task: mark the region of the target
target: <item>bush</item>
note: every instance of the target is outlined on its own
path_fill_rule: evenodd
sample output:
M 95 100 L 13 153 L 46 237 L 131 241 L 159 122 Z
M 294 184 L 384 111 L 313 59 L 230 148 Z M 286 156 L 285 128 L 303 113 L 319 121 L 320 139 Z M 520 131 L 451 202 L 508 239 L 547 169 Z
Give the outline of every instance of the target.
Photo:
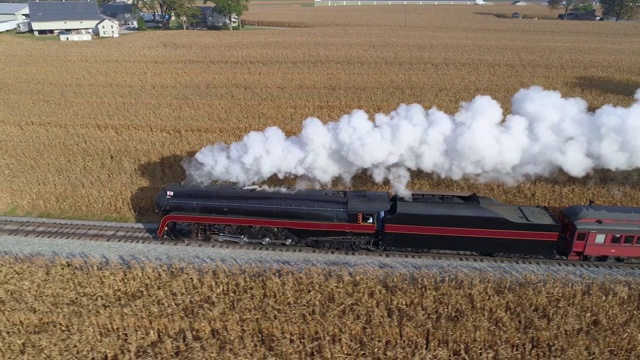
M 139 31 L 143 31 L 147 30 L 147 26 L 145 22 L 141 16 L 138 16 L 137 21 L 137 30 Z

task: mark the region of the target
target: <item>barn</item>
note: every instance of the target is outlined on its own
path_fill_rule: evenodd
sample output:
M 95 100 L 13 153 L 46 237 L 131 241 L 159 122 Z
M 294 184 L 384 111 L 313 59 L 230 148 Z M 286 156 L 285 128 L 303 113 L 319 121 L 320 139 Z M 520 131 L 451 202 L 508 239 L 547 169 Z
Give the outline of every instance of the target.
M 0 3 L 0 21 L 19 21 L 19 22 L 27 20 L 29 17 L 29 8 L 28 4 L 24 3 Z
M 21 3 L 0 3 L 0 32 L 16 29 L 20 24 L 24 24 L 29 16 L 29 9 L 27 4 Z
M 88 1 L 29 1 L 30 18 L 33 31 L 35 35 L 57 35 L 61 31 L 70 31 L 77 34 L 91 34 L 96 26 L 103 18 L 99 13 L 97 4 L 95 0 Z

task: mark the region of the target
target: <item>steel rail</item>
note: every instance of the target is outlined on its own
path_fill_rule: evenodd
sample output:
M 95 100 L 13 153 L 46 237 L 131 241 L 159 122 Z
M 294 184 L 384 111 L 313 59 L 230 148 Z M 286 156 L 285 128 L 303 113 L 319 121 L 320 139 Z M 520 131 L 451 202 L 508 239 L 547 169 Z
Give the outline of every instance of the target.
M 464 262 L 511 265 L 518 264 L 554 266 L 565 268 L 640 269 L 640 263 L 586 262 L 537 258 L 509 257 L 493 257 L 474 255 L 469 253 L 425 252 L 416 253 L 412 252 L 325 249 L 308 247 L 300 245 L 278 245 L 240 244 L 232 242 L 208 241 L 200 241 L 189 239 L 156 239 L 155 234 L 157 229 L 151 225 L 147 225 L 127 223 L 111 223 L 54 219 L 44 219 L 0 217 L 0 235 L 31 237 L 46 239 L 68 239 L 117 243 L 129 243 L 172 246 L 180 246 L 204 248 L 231 249 L 253 251 L 321 254 L 387 258 L 444 260 Z

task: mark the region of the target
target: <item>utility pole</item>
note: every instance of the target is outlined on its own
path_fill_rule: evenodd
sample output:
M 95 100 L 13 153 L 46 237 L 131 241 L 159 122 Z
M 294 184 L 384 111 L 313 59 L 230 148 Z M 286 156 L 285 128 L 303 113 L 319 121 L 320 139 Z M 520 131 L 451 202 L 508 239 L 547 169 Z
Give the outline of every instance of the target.
M 405 0 L 405 6 L 404 21 L 404 27 L 406 27 L 407 23 L 407 4 Z

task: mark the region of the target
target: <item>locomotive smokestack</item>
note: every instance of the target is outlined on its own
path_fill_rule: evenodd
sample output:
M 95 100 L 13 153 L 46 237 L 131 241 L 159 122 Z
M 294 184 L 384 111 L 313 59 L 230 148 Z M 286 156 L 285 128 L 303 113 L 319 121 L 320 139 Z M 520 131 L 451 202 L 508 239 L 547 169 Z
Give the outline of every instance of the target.
M 365 169 L 378 184 L 388 180 L 395 192 L 406 197 L 410 170 L 418 170 L 457 180 L 466 177 L 480 182 L 495 181 L 513 184 L 528 178 L 550 176 L 560 169 L 573 177 L 583 177 L 595 169 L 626 170 L 640 168 L 640 142 L 636 139 L 640 131 L 640 88 L 635 95 L 635 102 L 629 108 L 606 105 L 590 113 L 586 101 L 579 98 L 563 98 L 560 93 L 535 86 L 517 92 L 512 99 L 512 114 L 504 117 L 501 105 L 488 96 L 477 96 L 469 102 L 462 103 L 458 113 L 449 115 L 434 107 L 428 110 L 417 104 L 401 105 L 389 114 L 376 114 L 372 121 L 364 111 L 356 110 L 324 125 L 318 118 L 305 119 L 300 135 L 288 137 L 279 128 L 270 127 L 260 132 L 250 132 L 240 141 L 229 145 L 222 143 L 207 146 L 183 162 L 189 182 L 207 184 L 216 181 L 231 181 L 245 186 L 259 183 L 274 175 L 281 177 L 298 177 L 328 185 L 338 177 L 347 182 L 356 174 Z

